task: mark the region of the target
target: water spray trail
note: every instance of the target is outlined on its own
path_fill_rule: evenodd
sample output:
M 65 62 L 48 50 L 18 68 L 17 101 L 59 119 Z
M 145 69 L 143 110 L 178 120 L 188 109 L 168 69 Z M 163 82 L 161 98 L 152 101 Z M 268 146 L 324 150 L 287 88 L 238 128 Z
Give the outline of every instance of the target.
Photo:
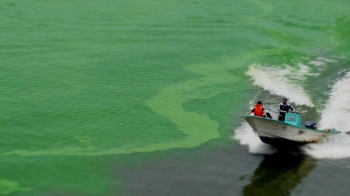
M 250 66 L 247 75 L 251 76 L 252 79 L 255 85 L 259 86 L 268 91 L 272 94 L 288 97 L 290 101 L 295 103 L 299 105 L 314 106 L 310 98 L 303 88 L 300 85 L 300 81 L 305 80 L 306 75 L 309 75 L 309 68 L 305 65 L 299 64 L 298 68 L 294 68 L 290 66 L 286 65 L 284 69 L 279 69 L 257 65 Z
M 334 128 L 343 132 L 340 134 L 329 138 L 320 143 L 316 144 L 311 144 L 305 148 L 305 152 L 317 158 L 331 158 L 335 159 L 344 158 L 350 157 L 350 136 L 344 133 L 350 130 L 350 87 L 350 72 L 347 72 L 343 78 L 339 80 L 333 85 L 331 93 L 322 115 L 319 127 L 325 127 Z

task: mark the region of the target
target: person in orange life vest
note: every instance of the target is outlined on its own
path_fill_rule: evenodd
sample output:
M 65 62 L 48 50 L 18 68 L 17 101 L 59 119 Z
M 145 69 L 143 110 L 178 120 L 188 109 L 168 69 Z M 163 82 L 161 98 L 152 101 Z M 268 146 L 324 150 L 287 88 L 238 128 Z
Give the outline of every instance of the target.
M 264 106 L 263 106 L 261 101 L 258 101 L 254 108 L 249 112 L 246 114 L 248 115 L 252 113 L 254 113 L 254 116 L 266 117 L 264 116 L 266 115 L 264 110 Z

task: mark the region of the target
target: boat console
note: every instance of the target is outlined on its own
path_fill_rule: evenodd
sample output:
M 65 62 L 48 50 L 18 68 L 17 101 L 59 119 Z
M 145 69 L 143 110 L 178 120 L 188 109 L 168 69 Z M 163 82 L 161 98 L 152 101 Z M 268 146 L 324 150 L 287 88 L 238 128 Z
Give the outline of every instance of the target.
M 296 113 L 288 113 L 286 114 L 285 123 L 296 126 L 301 127 L 301 118 L 300 114 Z M 316 123 L 317 122 L 312 121 L 308 121 L 304 123 L 305 128 L 307 128 L 317 130 Z
M 296 113 L 287 113 L 285 117 L 285 123 L 299 127 L 301 127 L 301 118 L 300 114 Z

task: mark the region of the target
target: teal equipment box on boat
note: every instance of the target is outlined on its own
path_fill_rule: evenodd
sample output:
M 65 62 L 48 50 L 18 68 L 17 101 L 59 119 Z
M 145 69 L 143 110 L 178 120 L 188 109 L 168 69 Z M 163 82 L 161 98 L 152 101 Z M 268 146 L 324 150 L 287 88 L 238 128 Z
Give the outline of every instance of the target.
M 299 114 L 295 113 L 287 113 L 285 117 L 285 123 L 299 127 L 301 127 L 301 116 Z

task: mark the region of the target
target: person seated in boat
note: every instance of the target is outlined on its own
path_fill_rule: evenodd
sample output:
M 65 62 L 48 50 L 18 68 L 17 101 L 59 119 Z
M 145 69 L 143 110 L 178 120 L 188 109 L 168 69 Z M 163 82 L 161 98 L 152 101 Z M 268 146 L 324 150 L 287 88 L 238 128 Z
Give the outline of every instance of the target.
M 286 113 L 288 113 L 289 110 L 292 110 L 293 113 L 296 112 L 294 108 L 288 103 L 287 102 L 288 98 L 284 97 L 282 101 L 283 102 L 279 104 L 279 115 L 278 119 L 279 121 L 283 121 L 284 123 L 285 119 Z
M 248 115 L 252 113 L 254 113 L 254 116 L 266 117 L 266 114 L 264 110 L 264 107 L 261 101 L 258 101 L 254 108 L 246 114 Z

